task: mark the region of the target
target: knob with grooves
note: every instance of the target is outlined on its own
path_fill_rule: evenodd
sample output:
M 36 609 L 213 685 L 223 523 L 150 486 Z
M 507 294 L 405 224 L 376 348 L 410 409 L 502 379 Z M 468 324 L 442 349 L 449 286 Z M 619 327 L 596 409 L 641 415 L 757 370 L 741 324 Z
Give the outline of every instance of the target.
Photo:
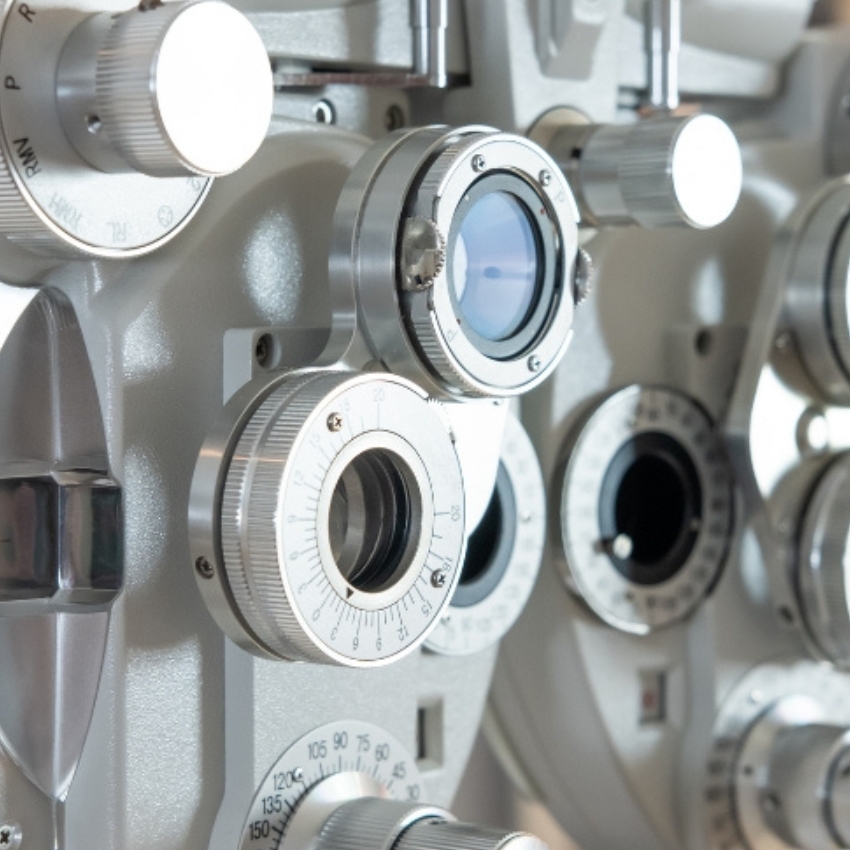
M 792 694 L 776 700 L 757 718 L 748 731 L 739 750 L 736 786 L 736 817 L 749 846 L 766 846 L 812 850 L 835 850 L 848 847 L 850 836 L 850 732 L 846 726 L 828 721 L 822 703 L 810 696 Z
M 547 148 L 567 176 L 585 219 L 595 226 L 638 224 L 647 228 L 682 226 L 704 229 L 715 227 L 727 219 L 736 206 L 742 187 L 742 168 L 740 151 L 734 135 L 726 123 L 714 116 L 698 115 L 685 118 L 653 117 L 628 125 L 567 124 L 550 134 Z
M 366 797 L 353 800 L 338 807 L 325 822 L 320 830 L 314 845 L 315 850 L 547 850 L 547 845 L 530 834 L 495 829 L 458 822 L 447 812 L 427 806 L 393 800 Z
M 850 564 L 850 455 L 844 455 L 830 466 L 817 484 L 807 507 L 801 534 L 797 576 L 797 588 L 804 621 L 808 632 L 823 654 L 834 663 L 845 669 L 850 668 L 850 603 L 848 599 L 848 571 Z
M 93 15 L 73 32 L 64 49 L 56 79 L 61 117 L 68 137 L 85 159 L 103 171 L 133 170 L 156 177 L 201 176 L 214 177 L 231 173 L 249 161 L 266 135 L 272 110 L 273 86 L 269 57 L 257 32 L 245 16 L 221 0 L 189 0 L 165 4 L 152 0 L 113 18 L 107 14 Z

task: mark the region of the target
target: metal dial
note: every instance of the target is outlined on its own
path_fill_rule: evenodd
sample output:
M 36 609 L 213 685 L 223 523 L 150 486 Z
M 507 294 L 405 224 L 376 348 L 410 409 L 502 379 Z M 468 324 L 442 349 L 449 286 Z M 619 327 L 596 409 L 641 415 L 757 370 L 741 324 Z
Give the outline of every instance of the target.
M 221 0 L 186 0 L 166 3 L 149 1 L 116 17 L 108 14 L 93 15 L 76 28 L 63 51 L 57 74 L 58 103 L 67 135 L 82 156 L 103 171 L 136 171 L 158 177 L 191 176 L 222 176 L 238 169 L 255 153 L 266 134 L 272 109 L 273 87 L 269 59 L 260 36 L 245 16 Z
M 507 421 L 499 471 L 493 496 L 483 519 L 470 537 L 458 587 L 445 614 L 426 642 L 427 649 L 447 654 L 466 654 L 480 651 L 498 641 L 511 627 L 524 609 L 540 567 L 545 535 L 545 487 L 534 447 L 517 418 L 511 414 Z
M 396 738 L 373 724 L 360 721 L 340 721 L 317 728 L 294 743 L 272 767 L 258 790 L 243 827 L 239 850 L 279 850 L 293 814 L 308 791 L 329 777 L 345 774 L 359 774 L 363 779 L 359 787 L 356 781 L 345 783 L 352 791 L 343 790 L 335 796 L 336 805 L 365 794 L 399 800 L 418 801 L 422 794 L 420 774 L 415 761 Z
M 0 232 L 31 250 L 63 256 L 92 255 L 111 257 L 133 256 L 153 250 L 177 233 L 193 215 L 208 189 L 208 179 L 197 177 L 155 178 L 131 172 L 121 174 L 100 172 L 83 159 L 64 131 L 57 103 L 57 67 L 62 51 L 74 30 L 95 12 L 123 12 L 126 7 L 118 0 L 106 1 L 93 8 L 87 0 L 74 0 L 59 7 L 50 0 L 32 0 L 7 4 L 0 37 Z M 96 116 L 90 116 L 92 130 L 97 128 Z
M 392 135 L 375 145 L 354 168 L 339 203 L 335 223 L 333 285 L 349 296 L 355 290 L 367 340 L 374 355 L 392 371 L 411 378 L 441 396 L 507 396 L 521 394 L 540 384 L 558 365 L 571 339 L 577 250 L 577 211 L 570 187 L 549 155 L 529 140 L 479 127 L 458 128 L 429 127 Z
M 459 576 L 464 547 L 464 491 L 459 462 L 440 408 L 411 383 L 395 377 L 342 373 L 312 373 L 289 376 L 247 403 L 238 395 L 225 412 L 224 446 L 214 436 L 202 453 L 196 473 L 193 515 L 200 515 L 195 558 L 207 559 L 210 571 L 197 573 L 201 590 L 222 627 L 244 648 L 267 657 L 367 666 L 389 663 L 414 650 L 425 638 L 448 603 Z
M 806 775 L 824 777 L 821 771 L 810 772 L 806 754 L 817 757 L 826 726 L 836 726 L 832 739 L 838 740 L 850 725 L 850 677 L 816 662 L 788 660 L 755 668 L 735 688 L 722 707 L 716 721 L 704 795 L 709 847 L 719 850 L 787 850 L 802 846 L 822 850 L 810 832 L 804 845 L 786 832 L 788 825 L 794 830 L 827 827 L 822 815 L 826 812 L 836 827 L 845 828 L 845 810 L 834 805 L 848 794 L 844 776 L 830 791 L 828 801 L 807 784 Z M 803 735 L 803 756 L 782 757 L 792 753 L 780 739 L 786 732 Z
M 561 495 L 561 530 L 565 556 L 562 565 L 568 583 L 604 621 L 625 631 L 642 634 L 687 617 L 716 582 L 725 557 L 731 532 L 732 514 L 731 473 L 708 415 L 690 398 L 669 389 L 634 386 L 619 391 L 602 403 L 589 417 L 570 448 Z
M 797 574 L 797 586 L 804 623 L 818 650 L 827 658 L 845 669 L 850 667 L 850 585 L 848 581 L 848 547 L 850 543 L 850 455 L 845 454 L 829 466 L 817 485 L 807 507 L 801 533 Z

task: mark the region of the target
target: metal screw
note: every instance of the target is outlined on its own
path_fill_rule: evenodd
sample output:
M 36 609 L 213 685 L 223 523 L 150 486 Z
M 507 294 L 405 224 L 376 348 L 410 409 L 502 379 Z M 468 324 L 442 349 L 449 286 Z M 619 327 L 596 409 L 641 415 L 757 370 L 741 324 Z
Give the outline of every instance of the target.
M 327 419 L 327 426 L 329 431 L 334 432 L 339 432 L 343 426 L 343 418 L 341 414 L 337 412 L 334 412 L 329 415 Z
M 258 364 L 264 367 L 268 365 L 270 360 L 273 346 L 272 339 L 269 334 L 262 334 L 257 340 L 255 346 L 255 358 Z
M 776 335 L 774 343 L 776 349 L 783 352 L 788 350 L 791 346 L 791 334 L 787 331 L 782 331 Z
M 332 124 L 336 123 L 336 118 L 335 109 L 332 103 L 328 100 L 322 99 L 314 104 L 312 108 L 313 115 L 317 123 Z
M 528 369 L 532 372 L 536 372 L 540 370 L 542 366 L 542 362 L 539 355 L 534 354 L 528 357 L 527 363 Z
M 197 572 L 202 578 L 207 579 L 213 578 L 215 571 L 210 561 L 205 556 L 199 556 L 195 562 L 195 567 Z
M 293 780 L 296 782 L 302 782 L 304 778 L 304 770 L 300 767 L 296 767 L 292 773 Z
M 542 186 L 546 187 L 550 185 L 552 178 L 552 176 L 550 172 L 546 170 L 542 170 L 539 175 L 539 181 Z
M 405 120 L 404 112 L 400 106 L 393 104 L 386 111 L 384 119 L 385 130 L 391 132 L 404 126 Z
M 476 154 L 472 159 L 472 166 L 473 170 L 477 172 L 481 172 L 485 169 L 486 165 L 486 159 L 480 154 Z
M 753 690 L 748 697 L 750 703 L 755 704 L 759 704 L 764 699 L 763 693 L 759 690 Z
M 22 839 L 22 834 L 20 828 L 15 824 L 9 823 L 0 824 L 0 847 L 4 850 L 17 850 L 21 843 Z
M 441 588 L 445 586 L 447 579 L 447 575 L 445 571 L 437 569 L 432 572 L 430 580 L 433 587 L 437 588 Z

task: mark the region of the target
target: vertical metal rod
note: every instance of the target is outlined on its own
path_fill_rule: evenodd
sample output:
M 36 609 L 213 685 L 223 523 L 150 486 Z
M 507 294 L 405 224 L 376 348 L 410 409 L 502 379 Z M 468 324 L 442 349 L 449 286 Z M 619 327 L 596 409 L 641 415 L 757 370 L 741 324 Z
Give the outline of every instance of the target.
M 653 109 L 661 111 L 672 111 L 679 106 L 678 78 L 678 65 L 681 35 L 681 0 L 646 0 L 646 22 L 649 81 L 648 102 Z
M 443 88 L 447 87 L 446 50 L 446 34 L 448 19 L 447 0 L 411 0 L 411 25 L 413 36 L 413 71 L 415 75 L 425 77 L 433 87 Z

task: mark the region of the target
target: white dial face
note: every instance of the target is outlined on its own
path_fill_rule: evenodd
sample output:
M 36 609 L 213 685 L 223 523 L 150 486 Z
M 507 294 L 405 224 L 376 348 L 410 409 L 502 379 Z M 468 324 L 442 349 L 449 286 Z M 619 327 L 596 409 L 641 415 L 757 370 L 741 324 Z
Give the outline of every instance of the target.
M 273 766 L 258 790 L 243 828 L 239 850 L 278 850 L 282 844 L 289 820 L 306 793 L 323 780 L 340 773 L 362 773 L 377 783 L 390 797 L 400 800 L 419 801 L 422 791 L 420 775 L 414 760 L 394 736 L 369 723 L 358 721 L 341 721 L 322 726 L 306 735 L 290 747 Z
M 464 496 L 460 469 L 453 454 L 447 457 L 445 427 L 434 410 L 401 381 L 371 378 L 352 382 L 320 404 L 301 431 L 289 457 L 280 495 L 277 540 L 283 587 L 304 630 L 329 656 L 341 661 L 378 662 L 393 659 L 419 645 L 447 604 L 458 577 L 464 549 Z M 396 552 L 394 569 L 368 566 L 368 552 L 382 537 Z M 327 422 L 338 416 L 339 427 L 332 431 Z M 395 512 L 407 515 L 404 521 L 390 515 Z M 401 524 L 391 531 L 387 530 L 398 519 Z
M 545 535 L 545 487 L 535 451 L 522 425 L 512 414 L 508 419 L 501 455 L 501 468 L 494 497 L 500 500 L 497 525 L 511 524 L 507 527 L 476 529 L 468 547 L 459 586 L 451 604 L 426 642 L 427 649 L 447 654 L 468 654 L 483 650 L 505 635 L 524 609 L 540 567 Z M 487 551 L 489 562 L 484 564 L 469 563 L 469 559 L 480 555 L 482 548 Z M 496 538 L 476 547 L 474 535 L 480 533 Z M 481 525 L 489 522 L 490 507 Z M 510 491 L 500 495 L 502 486 Z M 476 594 L 476 586 L 482 589 Z
M 0 147 L 17 189 L 47 229 L 80 251 L 106 256 L 124 256 L 151 250 L 184 225 L 208 190 L 209 180 L 197 177 L 155 178 L 136 173 L 106 174 L 85 163 L 66 138 L 56 106 L 56 75 L 58 60 L 67 37 L 87 15 L 102 11 L 125 11 L 127 7 L 108 0 L 91 9 L 85 2 L 58 5 L 44 0 L 29 0 L 8 5 L 0 42 Z
M 608 398 L 587 420 L 572 448 L 566 470 L 561 500 L 561 527 L 567 575 L 592 609 L 610 624 L 625 631 L 644 633 L 680 620 L 692 612 L 717 579 L 728 548 L 732 518 L 731 472 L 711 422 L 699 406 L 682 394 L 661 388 L 629 387 Z

